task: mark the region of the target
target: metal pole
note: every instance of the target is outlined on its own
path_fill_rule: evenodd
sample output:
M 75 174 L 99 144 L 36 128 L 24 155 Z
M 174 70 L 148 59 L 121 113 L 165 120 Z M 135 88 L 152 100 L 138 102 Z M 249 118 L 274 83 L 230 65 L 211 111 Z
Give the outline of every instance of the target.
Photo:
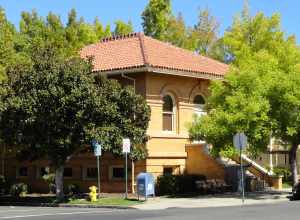
M 101 193 L 100 188 L 100 159 L 98 155 L 97 157 L 97 163 L 98 177 L 98 197 L 100 200 L 100 191 Z
M 125 157 L 125 168 L 126 166 L 125 170 L 126 168 L 125 173 L 125 186 L 126 188 L 125 193 L 125 197 L 127 200 L 128 196 L 128 181 L 127 166 L 128 166 L 127 161 L 127 151 L 125 154 L 126 159 Z
M 240 145 L 240 158 L 241 174 L 241 179 L 242 195 L 242 202 L 243 204 L 245 199 L 244 184 L 244 175 L 243 168 L 242 153 L 242 148 Z
M 135 185 L 135 168 L 134 170 L 135 166 L 134 168 L 135 165 L 133 159 L 131 161 L 131 177 L 132 181 L 131 179 L 132 188 L 131 186 L 132 190 L 133 195 L 135 192 L 134 183 Z

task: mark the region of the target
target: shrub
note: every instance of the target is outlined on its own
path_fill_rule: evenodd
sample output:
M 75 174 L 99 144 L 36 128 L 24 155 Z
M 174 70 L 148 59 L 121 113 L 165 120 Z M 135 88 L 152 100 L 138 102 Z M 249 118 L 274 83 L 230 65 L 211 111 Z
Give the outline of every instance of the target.
M 202 175 L 164 175 L 157 178 L 156 189 L 158 195 L 167 195 L 186 194 L 198 192 L 198 190 L 196 186 L 196 181 L 202 180 L 206 180 L 206 177 Z
M 55 174 L 53 173 L 48 173 L 42 176 L 42 177 L 44 181 L 46 181 L 49 187 L 49 191 L 50 193 L 54 193 L 55 191 L 56 186 L 55 183 Z
M 68 185 L 67 186 L 67 190 L 66 188 L 67 194 L 68 194 L 72 196 L 80 193 L 80 189 L 78 185 L 76 184 L 70 184 Z
M 15 183 L 17 184 L 13 184 L 10 189 L 10 194 L 15 197 L 18 197 L 26 195 L 28 192 L 28 185 L 24 183 Z
M 291 172 L 288 168 L 280 167 L 277 167 L 273 168 L 273 170 L 274 174 L 283 176 L 283 182 L 286 182 L 291 181 Z

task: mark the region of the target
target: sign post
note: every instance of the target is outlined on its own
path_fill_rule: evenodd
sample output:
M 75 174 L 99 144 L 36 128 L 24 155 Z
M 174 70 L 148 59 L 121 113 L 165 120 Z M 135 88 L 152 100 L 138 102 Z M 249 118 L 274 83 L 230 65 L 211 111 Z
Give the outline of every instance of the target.
M 123 153 L 125 153 L 125 197 L 127 200 L 128 196 L 128 161 L 127 156 L 128 158 L 128 153 L 130 153 L 130 144 L 131 146 L 130 139 L 128 138 L 124 138 L 123 141 Z
M 247 136 L 243 133 L 237 133 L 233 138 L 233 143 L 236 148 L 240 151 L 240 165 L 241 171 L 240 169 L 241 175 L 241 180 L 240 184 L 242 196 L 242 201 L 244 204 L 245 197 L 244 180 L 244 171 L 243 167 L 242 152 L 243 149 L 246 148 L 247 144 Z
M 100 186 L 100 156 L 102 155 L 101 146 L 96 140 L 93 140 L 92 143 L 92 145 L 94 149 L 94 153 L 97 158 L 97 169 L 98 179 L 97 177 L 98 181 L 98 197 L 100 200 L 100 191 L 101 193 Z

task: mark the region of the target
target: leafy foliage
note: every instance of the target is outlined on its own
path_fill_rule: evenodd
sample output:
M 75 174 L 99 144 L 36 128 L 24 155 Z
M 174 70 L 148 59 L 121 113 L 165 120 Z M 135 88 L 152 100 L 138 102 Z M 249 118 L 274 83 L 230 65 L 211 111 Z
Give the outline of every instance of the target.
M 87 144 L 94 138 L 100 139 L 105 151 L 109 151 L 117 155 L 121 155 L 121 142 L 123 137 L 128 137 L 132 139 L 134 152 L 132 156 L 136 159 L 143 159 L 146 155 L 144 144 L 146 140 L 146 129 L 148 125 L 150 111 L 142 97 L 137 95 L 129 88 L 122 89 L 118 82 L 91 76 L 92 68 L 90 64 L 78 58 L 74 58 L 66 60 L 50 47 L 37 48 L 31 59 L 35 61 L 32 69 L 17 69 L 9 73 L 9 84 L 2 85 L 9 87 L 9 93 L 3 98 L 6 108 L 1 113 L 1 137 L 7 144 L 23 146 L 25 154 L 32 159 L 47 156 L 55 166 L 63 165 L 67 158 Z
M 143 23 L 142 24 L 145 34 L 154 38 L 162 40 L 165 38 L 166 34 L 166 29 L 168 28 L 169 20 L 171 16 L 171 4 L 170 0 L 150 0 L 149 3 L 142 14 Z
M 118 21 L 115 21 L 115 26 L 114 35 L 126 35 L 131 33 L 135 30 L 132 29 L 134 29 L 132 23 L 130 21 L 127 23 L 124 22 L 120 20 L 116 20 Z
M 266 146 L 271 130 L 275 128 L 275 122 L 274 117 L 270 117 L 273 110 L 279 107 L 269 101 L 281 100 L 274 97 L 275 93 L 271 90 L 278 90 L 277 82 L 292 82 L 284 77 L 290 77 L 282 72 L 286 70 L 295 67 L 299 59 L 291 59 L 291 63 L 287 67 L 283 66 L 281 54 L 277 52 L 277 48 L 280 48 L 291 43 L 289 38 L 285 40 L 279 27 L 279 23 L 276 17 L 266 18 L 260 13 L 253 18 L 247 17 L 238 18 L 234 22 L 232 27 L 225 35 L 224 39 L 234 58 L 234 65 L 229 73 L 226 77 L 225 82 L 216 82 L 212 84 L 211 91 L 212 95 L 209 99 L 207 108 L 209 115 L 196 120 L 198 120 L 190 130 L 192 138 L 205 138 L 211 143 L 222 148 L 231 145 L 233 135 L 239 131 L 245 131 L 249 137 L 250 145 L 257 149 Z M 293 54 L 300 54 L 295 44 L 290 46 Z M 281 36 L 273 40 L 269 38 L 275 36 Z M 248 36 L 257 36 L 255 39 Z M 269 98 L 271 93 L 274 99 Z M 276 40 L 277 46 L 273 46 Z M 254 31 L 249 33 L 252 29 Z
M 242 14 L 236 18 L 231 28 L 225 34 L 223 41 L 227 48 L 233 63 L 230 73 L 225 78 L 225 82 L 214 82 L 211 87 L 211 97 L 209 98 L 207 107 L 208 115 L 198 119 L 190 126 L 190 135 L 191 139 L 203 139 L 214 145 L 214 152 L 218 153 L 223 150 L 232 149 L 232 138 L 235 133 L 240 131 L 244 131 L 248 137 L 249 145 L 249 149 L 251 153 L 258 153 L 266 148 L 271 134 L 284 142 L 291 144 L 291 153 L 290 154 L 294 184 L 298 181 L 297 176 L 296 162 L 295 161 L 297 148 L 300 143 L 299 134 L 299 125 L 300 95 L 297 88 L 300 82 L 299 62 L 300 56 L 300 52 L 295 42 L 294 37 L 286 37 L 280 26 L 280 18 L 276 13 L 270 17 L 265 17 L 263 13 L 259 13 L 252 18 L 245 9 Z

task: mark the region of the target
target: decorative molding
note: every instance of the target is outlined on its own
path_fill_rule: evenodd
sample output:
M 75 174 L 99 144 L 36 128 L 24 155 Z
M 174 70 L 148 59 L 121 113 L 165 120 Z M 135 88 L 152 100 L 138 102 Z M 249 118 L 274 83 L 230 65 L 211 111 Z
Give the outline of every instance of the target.
M 159 132 L 149 132 L 148 134 L 151 140 L 151 138 L 156 138 L 161 139 L 159 138 L 174 139 L 189 139 L 189 136 L 188 135 L 178 134 L 170 132 L 166 132 L 162 131 L 161 132 L 157 133 Z
M 187 158 L 187 152 L 149 152 L 148 155 L 147 159 L 152 158 Z

